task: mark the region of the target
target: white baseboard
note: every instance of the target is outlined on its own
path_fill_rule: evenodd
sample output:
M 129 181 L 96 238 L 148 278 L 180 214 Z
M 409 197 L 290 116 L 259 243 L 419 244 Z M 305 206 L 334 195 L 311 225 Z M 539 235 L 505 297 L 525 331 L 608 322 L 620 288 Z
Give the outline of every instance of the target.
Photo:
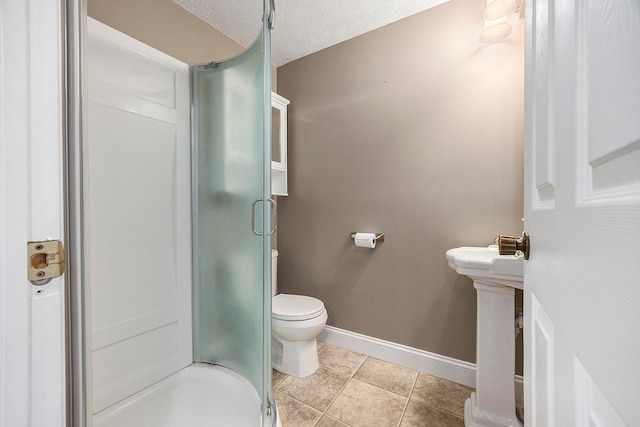
M 330 326 L 326 326 L 318 337 L 320 341 L 382 360 L 432 375 L 451 381 L 471 387 L 475 387 L 475 375 L 476 367 L 474 363 L 464 361 L 376 338 L 345 330 Z M 523 376 L 516 376 L 516 400 L 523 400 Z

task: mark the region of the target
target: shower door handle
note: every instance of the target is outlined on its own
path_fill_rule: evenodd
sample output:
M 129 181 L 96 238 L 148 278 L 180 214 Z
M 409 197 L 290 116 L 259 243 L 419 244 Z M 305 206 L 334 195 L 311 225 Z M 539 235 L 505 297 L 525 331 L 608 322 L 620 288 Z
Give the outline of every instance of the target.
M 253 234 L 254 234 L 258 236 L 262 236 L 263 234 L 256 230 L 255 225 L 255 208 L 258 202 L 262 201 L 264 199 L 256 199 L 252 201 L 251 210 L 251 227 Z
M 270 198 L 266 201 L 270 202 L 272 209 L 271 222 L 271 226 L 272 230 L 267 234 L 271 236 L 276 232 L 277 228 L 277 202 L 272 198 Z
M 271 225 L 271 230 L 265 235 L 271 236 L 276 232 L 277 228 L 277 204 L 275 200 L 271 198 L 268 198 L 267 201 L 271 204 L 272 208 Z M 255 235 L 259 236 L 263 236 L 266 234 L 263 232 L 259 232 L 255 227 L 255 210 L 257 203 L 265 200 L 257 198 L 253 200 L 251 207 L 251 225 L 252 231 Z

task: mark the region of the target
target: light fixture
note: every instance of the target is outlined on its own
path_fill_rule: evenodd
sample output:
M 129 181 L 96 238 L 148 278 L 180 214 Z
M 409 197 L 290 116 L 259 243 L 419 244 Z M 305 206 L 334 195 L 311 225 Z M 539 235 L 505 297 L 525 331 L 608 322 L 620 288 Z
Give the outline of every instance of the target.
M 507 15 L 510 9 L 514 8 L 513 0 L 487 0 L 487 6 L 483 14 L 484 19 L 485 21 L 483 30 L 479 38 L 479 42 L 488 44 L 497 42 L 502 40 L 511 34 L 512 30 L 512 26 L 507 21 Z
M 487 0 L 487 6 L 483 14 L 483 18 L 487 21 L 497 20 L 507 15 L 511 1 L 507 0 Z

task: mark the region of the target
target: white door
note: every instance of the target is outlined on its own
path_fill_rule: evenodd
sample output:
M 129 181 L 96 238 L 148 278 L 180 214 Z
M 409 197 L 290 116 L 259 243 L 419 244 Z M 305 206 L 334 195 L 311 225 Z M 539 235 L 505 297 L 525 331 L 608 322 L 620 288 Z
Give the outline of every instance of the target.
M 640 2 L 633 0 L 609 2 L 594 0 L 557 1 L 527 0 L 525 226 L 531 237 L 531 256 L 525 271 L 526 348 L 525 365 L 525 424 L 529 426 L 603 426 L 638 425 L 636 408 L 639 402 L 640 366 L 640 225 Z
M 63 134 L 62 12 L 60 0 L 0 0 L 0 426 L 65 426 L 64 322 L 65 278 L 56 278 L 43 286 L 34 286 L 27 279 L 27 241 L 63 239 L 63 182 L 62 178 Z
M 86 247 L 85 251 L 91 300 L 90 312 L 92 353 L 93 409 L 96 413 L 134 393 L 143 389 L 192 363 L 191 283 L 190 112 L 188 66 L 89 17 L 87 24 L 86 67 L 88 102 L 88 134 L 85 152 Z

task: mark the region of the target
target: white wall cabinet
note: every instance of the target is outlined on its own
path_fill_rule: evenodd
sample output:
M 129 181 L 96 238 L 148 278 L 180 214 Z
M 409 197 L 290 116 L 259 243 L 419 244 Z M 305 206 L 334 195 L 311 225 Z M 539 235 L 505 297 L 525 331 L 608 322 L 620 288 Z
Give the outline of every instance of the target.
M 279 196 L 288 196 L 287 175 L 287 109 L 290 101 L 277 94 L 272 92 L 272 194 Z

